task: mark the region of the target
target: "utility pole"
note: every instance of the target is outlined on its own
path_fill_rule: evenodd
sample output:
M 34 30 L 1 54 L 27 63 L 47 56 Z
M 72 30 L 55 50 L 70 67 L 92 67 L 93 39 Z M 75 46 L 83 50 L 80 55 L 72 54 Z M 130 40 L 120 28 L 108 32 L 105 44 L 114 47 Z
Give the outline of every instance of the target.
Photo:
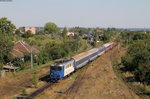
M 33 56 L 32 49 L 32 45 L 31 48 L 31 53 L 30 51 L 31 55 L 31 70 L 33 67 Z

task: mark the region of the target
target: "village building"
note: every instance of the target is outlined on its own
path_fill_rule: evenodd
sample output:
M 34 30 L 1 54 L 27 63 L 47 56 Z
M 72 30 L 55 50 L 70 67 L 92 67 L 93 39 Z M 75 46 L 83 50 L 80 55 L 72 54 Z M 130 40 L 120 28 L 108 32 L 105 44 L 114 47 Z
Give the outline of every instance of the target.
M 11 53 L 13 54 L 11 55 L 15 58 L 22 58 L 23 59 L 24 58 L 24 54 L 27 53 L 31 53 L 36 54 L 40 53 L 40 51 L 34 47 L 32 46 L 31 46 L 23 41 L 19 41 L 17 42 L 16 42 Z
M 36 55 L 40 53 L 40 51 L 34 47 L 29 45 L 29 44 L 26 43 L 22 41 L 19 41 L 15 43 L 11 53 L 13 57 L 14 58 L 18 58 L 22 60 L 23 61 L 24 61 L 24 57 L 26 53 L 33 53 L 31 54 Z M 19 70 L 21 68 L 13 66 L 13 64 L 9 63 L 7 65 L 6 63 L 3 67 L 3 70 L 6 72 L 15 72 Z
M 103 29 L 99 29 L 95 31 L 99 33 L 104 33 L 104 30 Z
M 23 27 L 23 28 L 25 32 L 30 31 L 32 35 L 33 34 L 36 34 L 36 28 L 34 27 Z
M 70 36 L 70 35 L 74 36 L 76 34 L 73 32 L 67 32 L 67 34 L 65 35 Z

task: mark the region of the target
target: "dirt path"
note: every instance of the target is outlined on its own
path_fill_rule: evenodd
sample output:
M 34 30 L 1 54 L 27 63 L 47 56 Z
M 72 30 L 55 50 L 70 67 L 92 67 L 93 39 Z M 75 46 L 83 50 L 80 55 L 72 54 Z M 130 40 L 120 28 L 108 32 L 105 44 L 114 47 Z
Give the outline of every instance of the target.
M 89 64 L 88 64 L 87 68 L 83 68 L 83 70 L 78 71 L 66 79 L 61 81 L 51 88 L 48 89 L 43 93 L 37 97 L 35 98 L 38 99 L 139 99 L 139 98 L 135 93 L 128 89 L 128 87 L 122 82 L 116 76 L 113 70 L 112 66 L 112 62 L 116 57 L 119 61 L 122 55 L 123 57 L 124 51 L 125 53 L 124 49 L 122 49 L 120 54 L 119 52 L 118 54 L 117 47 L 97 59 Z

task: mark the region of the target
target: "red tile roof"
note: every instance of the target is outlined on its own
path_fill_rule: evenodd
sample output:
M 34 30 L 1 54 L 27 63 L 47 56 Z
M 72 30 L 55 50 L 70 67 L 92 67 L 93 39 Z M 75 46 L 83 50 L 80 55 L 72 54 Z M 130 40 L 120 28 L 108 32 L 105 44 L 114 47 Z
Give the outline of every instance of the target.
M 24 54 L 21 52 L 15 49 L 13 49 L 11 53 L 12 53 L 13 57 L 16 57 L 20 58 L 24 57 Z
M 99 29 L 101 30 L 96 30 L 96 32 L 104 33 L 103 32 L 105 31 L 103 30 Z
M 32 50 L 32 53 L 37 54 L 41 52 L 35 48 L 36 47 L 31 46 L 28 44 L 22 41 L 17 41 L 19 42 L 16 42 L 14 46 L 12 51 L 12 55 L 15 57 L 20 57 L 18 58 L 23 57 L 24 57 L 24 53 L 31 53 Z

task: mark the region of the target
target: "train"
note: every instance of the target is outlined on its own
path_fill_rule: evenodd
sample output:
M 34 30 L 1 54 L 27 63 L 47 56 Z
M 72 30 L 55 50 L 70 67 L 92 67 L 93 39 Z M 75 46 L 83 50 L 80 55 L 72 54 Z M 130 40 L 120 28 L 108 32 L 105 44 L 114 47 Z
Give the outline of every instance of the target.
M 72 73 L 83 67 L 88 63 L 91 61 L 92 61 L 98 57 L 102 55 L 113 48 L 116 45 L 112 42 L 110 43 L 103 44 L 102 46 L 101 46 L 97 48 L 94 48 L 88 51 L 83 52 L 70 58 L 60 59 L 62 60 L 57 61 L 50 65 L 50 79 L 53 81 L 57 81 L 66 77 Z

